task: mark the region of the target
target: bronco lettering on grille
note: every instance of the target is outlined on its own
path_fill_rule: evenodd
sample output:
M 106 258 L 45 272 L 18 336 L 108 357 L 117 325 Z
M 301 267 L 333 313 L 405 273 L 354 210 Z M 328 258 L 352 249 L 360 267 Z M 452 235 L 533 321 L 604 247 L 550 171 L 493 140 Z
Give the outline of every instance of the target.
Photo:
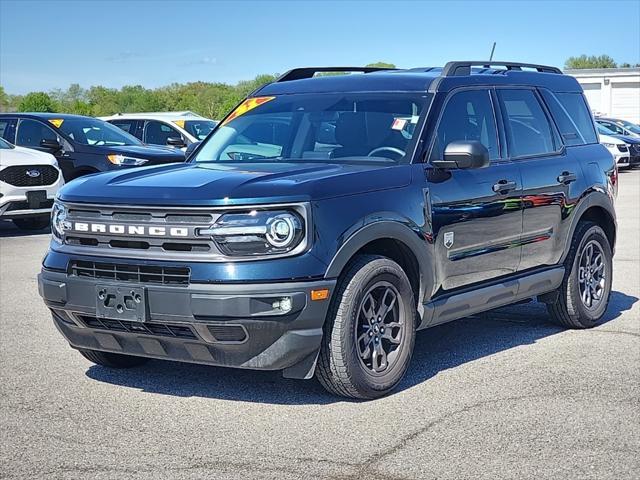
M 73 222 L 73 226 L 72 230 L 76 232 L 112 234 L 117 235 L 147 236 L 189 237 L 189 229 L 182 227 L 145 226 L 135 225 L 111 224 L 103 224 L 83 222 Z

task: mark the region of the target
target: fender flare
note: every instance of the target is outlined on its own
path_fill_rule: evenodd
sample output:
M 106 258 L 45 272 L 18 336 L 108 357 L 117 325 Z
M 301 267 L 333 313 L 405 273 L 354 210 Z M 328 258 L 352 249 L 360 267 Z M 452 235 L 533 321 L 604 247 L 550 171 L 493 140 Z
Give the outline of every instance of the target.
M 589 208 L 596 207 L 602 208 L 606 213 L 616 229 L 617 230 L 617 225 L 615 208 L 610 198 L 606 193 L 599 191 L 591 191 L 580 201 L 576 210 L 573 214 L 573 219 L 564 246 L 564 252 L 561 258 L 560 263 L 564 262 L 568 254 L 575 231 L 579 222 L 582 218 L 584 214 Z M 610 246 L 613 251 L 615 248 L 615 244 Z M 617 231 L 616 236 L 614 240 L 617 238 Z
M 351 235 L 340 247 L 331 261 L 325 274 L 325 278 L 337 278 L 342 272 L 348 263 L 361 248 L 373 241 L 383 239 L 391 239 L 399 241 L 407 247 L 416 258 L 419 280 L 418 313 L 423 314 L 423 305 L 427 293 L 432 291 L 434 283 L 434 264 L 431 258 L 431 250 L 426 240 L 421 238 L 420 233 L 406 225 L 396 221 L 378 221 L 364 226 Z

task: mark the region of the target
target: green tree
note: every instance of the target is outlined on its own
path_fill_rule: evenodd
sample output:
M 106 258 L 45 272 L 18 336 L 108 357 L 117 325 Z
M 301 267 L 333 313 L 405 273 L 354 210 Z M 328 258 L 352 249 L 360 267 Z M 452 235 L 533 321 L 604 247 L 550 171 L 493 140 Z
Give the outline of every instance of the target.
M 57 107 L 55 103 L 47 93 L 43 92 L 32 92 L 23 97 L 18 106 L 18 111 L 23 112 L 57 112 Z
M 5 112 L 7 112 L 9 107 L 9 103 L 10 101 L 9 97 L 2 86 L 0 86 L 0 111 Z
M 616 68 L 617 64 L 612 57 L 603 54 L 598 56 L 594 55 L 588 56 L 584 54 L 577 57 L 571 57 L 566 60 L 565 65 L 565 69 L 579 69 L 602 68 Z
M 366 65 L 366 67 L 385 68 L 396 68 L 396 65 L 391 63 L 383 62 L 373 62 L 375 63 L 370 63 Z

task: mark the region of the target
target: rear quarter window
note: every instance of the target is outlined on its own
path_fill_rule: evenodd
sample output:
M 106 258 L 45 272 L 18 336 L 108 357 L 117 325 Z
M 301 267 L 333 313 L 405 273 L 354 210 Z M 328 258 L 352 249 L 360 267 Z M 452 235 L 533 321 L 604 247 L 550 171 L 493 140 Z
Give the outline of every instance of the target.
M 551 113 L 564 141 L 565 145 L 570 146 L 598 143 L 598 139 L 590 112 L 582 94 L 578 93 L 553 93 L 543 89 L 541 93 Z

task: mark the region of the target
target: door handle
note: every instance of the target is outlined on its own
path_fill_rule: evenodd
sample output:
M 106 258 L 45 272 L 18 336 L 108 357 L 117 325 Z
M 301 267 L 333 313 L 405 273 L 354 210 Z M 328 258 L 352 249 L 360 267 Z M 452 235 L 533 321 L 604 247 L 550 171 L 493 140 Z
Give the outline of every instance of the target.
M 492 188 L 493 192 L 504 194 L 516 189 L 517 187 L 516 182 L 503 179 L 494 184 Z
M 558 183 L 567 184 L 576 181 L 577 177 L 575 173 L 565 171 L 557 177 L 557 179 Z

